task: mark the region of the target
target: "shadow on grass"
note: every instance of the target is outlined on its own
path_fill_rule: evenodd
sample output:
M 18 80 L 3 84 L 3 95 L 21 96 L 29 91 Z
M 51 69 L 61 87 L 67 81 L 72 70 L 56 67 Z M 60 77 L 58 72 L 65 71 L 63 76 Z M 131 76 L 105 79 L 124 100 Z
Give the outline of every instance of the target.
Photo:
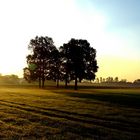
M 116 93 L 108 94 L 103 93 L 99 94 L 93 93 L 95 94 L 89 93 L 82 93 L 70 92 L 66 92 L 62 91 L 60 92 L 56 91 L 55 93 L 62 94 L 70 97 L 74 97 L 83 99 L 96 100 L 106 102 L 111 104 L 123 106 L 133 108 L 140 108 L 140 94 L 122 94 L 124 93 L 120 94 L 122 93 L 114 94 Z

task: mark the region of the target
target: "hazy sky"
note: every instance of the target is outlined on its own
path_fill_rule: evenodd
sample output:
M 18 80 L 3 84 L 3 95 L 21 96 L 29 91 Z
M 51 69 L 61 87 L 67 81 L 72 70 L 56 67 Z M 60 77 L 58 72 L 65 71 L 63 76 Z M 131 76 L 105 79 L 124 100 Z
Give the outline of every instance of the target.
M 34 38 L 36 35 L 41 36 L 47 36 L 52 37 L 57 47 L 67 42 L 72 38 L 83 39 L 87 39 L 90 43 L 97 51 L 97 61 L 99 66 L 99 70 L 97 74 L 98 77 L 118 76 L 121 79 L 128 79 L 128 81 L 132 81 L 140 77 L 140 10 L 140 0 L 1 0 L 0 3 L 0 73 L 7 74 L 11 74 L 13 73 L 22 76 L 22 70 L 26 65 L 26 60 L 25 58 L 28 53 L 28 46 L 30 39 Z

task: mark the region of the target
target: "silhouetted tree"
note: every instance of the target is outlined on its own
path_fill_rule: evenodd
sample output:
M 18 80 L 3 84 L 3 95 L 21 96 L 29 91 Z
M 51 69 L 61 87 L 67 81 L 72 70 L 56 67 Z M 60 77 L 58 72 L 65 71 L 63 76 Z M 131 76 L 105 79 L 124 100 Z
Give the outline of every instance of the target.
M 30 83 L 32 81 L 34 81 L 38 79 L 38 75 L 37 66 L 32 57 L 32 55 L 28 55 L 26 58 L 27 60 L 28 67 L 25 67 L 23 70 L 23 75 L 24 79 Z M 41 86 L 40 81 L 39 82 L 39 86 Z
M 43 89 L 44 85 L 45 79 L 50 79 L 51 76 L 50 75 L 51 69 L 54 62 L 52 53 L 57 50 L 52 39 L 52 38 L 45 36 L 47 37 L 40 37 L 36 36 L 35 39 L 31 39 L 29 45 L 28 44 L 28 49 L 31 50 L 31 54 L 27 56 L 27 62 L 30 73 L 31 78 L 40 80 L 39 81 L 39 87 L 42 87 Z
M 71 62 L 69 54 L 70 54 L 68 45 L 66 44 L 62 44 L 64 45 L 59 48 L 60 54 L 60 58 L 61 62 L 60 69 L 62 74 L 61 79 L 64 80 L 65 80 L 65 86 L 66 88 L 69 80 L 70 72 L 70 64 Z
M 30 83 L 31 81 L 31 75 L 30 71 L 28 67 L 24 67 L 26 68 L 23 68 L 23 75 L 24 79 Z
M 119 82 L 119 78 L 117 77 L 115 77 L 114 81 L 117 82 Z
M 137 79 L 132 83 L 136 84 L 140 84 L 140 79 Z
M 82 79 L 86 79 L 90 80 L 95 79 L 95 72 L 97 72 L 98 66 L 97 67 L 97 62 L 95 58 L 96 56 L 96 50 L 92 48 L 87 40 L 85 40 L 79 39 L 81 40 L 76 39 L 72 39 L 66 44 L 62 44 L 64 45 L 60 47 L 60 51 L 62 58 L 62 63 L 63 71 L 65 79 L 66 86 L 69 79 L 71 80 L 75 80 L 75 89 L 77 89 L 77 86 L 78 78 L 80 82 Z
M 49 79 L 56 81 L 56 86 L 59 87 L 59 81 L 61 78 L 61 72 L 60 68 L 61 62 L 61 57 L 59 52 L 56 48 L 54 51 L 53 49 L 51 56 L 52 54 L 51 61 L 50 59 L 51 63 L 50 68 Z
M 110 83 L 114 82 L 113 77 L 107 77 L 106 80 L 106 82 Z
M 104 82 L 103 81 L 103 78 L 101 76 L 100 78 L 100 83 Z
M 103 79 L 103 83 L 105 83 L 106 82 L 104 77 Z
M 96 78 L 96 83 L 99 83 L 99 78 Z

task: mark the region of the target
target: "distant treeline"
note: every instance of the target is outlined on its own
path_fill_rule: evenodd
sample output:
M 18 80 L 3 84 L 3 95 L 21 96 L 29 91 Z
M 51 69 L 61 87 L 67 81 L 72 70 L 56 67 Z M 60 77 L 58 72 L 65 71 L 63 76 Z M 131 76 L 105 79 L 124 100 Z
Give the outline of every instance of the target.
M 115 83 L 113 82 L 118 83 L 118 82 L 122 83 L 126 83 L 127 81 L 127 79 L 121 79 L 120 81 L 118 77 L 113 78 L 115 77 L 109 77 L 105 78 L 101 77 L 100 78 L 96 78 L 95 82 L 98 83 Z
M 140 84 L 140 79 L 137 79 L 132 82 L 128 82 L 127 79 L 120 79 L 117 77 L 109 77 L 105 78 L 101 77 L 100 78 L 96 78 L 94 82 L 97 83 L 129 83 Z
M 13 74 L 9 75 L 4 75 L 0 74 L 0 85 L 29 85 L 29 83 L 23 78 L 19 78 L 18 75 Z M 32 83 L 33 84 L 36 82 Z
M 140 79 L 138 79 L 133 82 L 128 82 L 125 80 L 117 80 L 116 82 L 114 77 L 113 79 L 115 80 L 108 81 L 104 82 L 106 81 L 102 81 L 102 77 L 101 80 L 100 78 L 96 78 L 94 82 L 90 83 L 92 82 L 89 80 L 82 80 L 80 86 L 85 86 L 83 85 L 88 86 L 88 85 L 90 86 L 92 85 L 96 87 L 97 86 L 113 87 L 111 86 L 115 87 L 140 87 Z M 38 80 L 33 81 L 30 83 L 23 78 L 19 78 L 18 76 L 14 74 L 8 75 L 4 75 L 0 74 L 0 85 L 21 85 L 19 86 L 24 85 L 24 86 L 26 85 L 31 86 L 29 85 L 34 86 L 32 85 L 37 86 L 38 82 Z M 49 80 L 48 82 L 48 79 L 45 85 L 50 86 L 54 85 L 54 82 Z M 98 83 L 97 83 L 97 79 L 99 79 L 103 82 L 98 81 L 100 82 Z M 65 84 L 63 83 L 65 82 L 61 82 L 61 85 Z M 73 86 L 73 81 L 72 84 Z M 88 84 L 89 83 L 91 84 Z
M 0 74 L 0 84 L 18 84 L 20 82 L 20 78 L 16 75 L 12 74 L 13 75 L 4 75 Z

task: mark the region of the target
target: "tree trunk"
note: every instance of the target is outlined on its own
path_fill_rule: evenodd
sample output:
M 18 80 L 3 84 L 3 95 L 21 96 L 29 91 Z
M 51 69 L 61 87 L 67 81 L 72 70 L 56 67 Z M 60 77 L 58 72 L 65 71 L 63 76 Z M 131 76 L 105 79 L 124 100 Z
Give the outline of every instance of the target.
M 65 83 L 65 88 L 67 88 L 68 81 L 66 76 Z
M 41 78 L 39 76 L 39 88 L 41 88 Z
M 45 79 L 43 77 L 42 82 L 42 88 L 44 88 L 45 83 Z
M 42 79 L 41 81 L 41 66 L 40 68 L 41 64 L 41 60 L 39 58 L 39 74 L 38 72 L 39 80 L 39 88 L 41 88 L 42 84 L 41 83 Z
M 56 83 L 57 89 L 59 86 L 59 78 L 58 80 L 57 78 Z
M 44 88 L 45 82 L 45 78 L 44 71 L 45 69 L 44 64 L 44 60 L 43 58 L 43 62 L 42 66 L 43 66 L 42 74 L 41 78 L 42 76 L 42 88 Z
M 78 89 L 77 84 L 77 76 L 75 76 L 75 85 L 74 89 L 77 90 Z
M 44 70 L 43 68 L 42 77 L 42 88 L 44 88 L 45 78 L 44 74 Z
M 68 75 L 66 71 L 65 83 L 65 88 L 67 88 L 68 82 Z
M 59 87 L 59 83 L 60 75 L 59 70 L 57 70 L 56 83 L 57 89 Z

